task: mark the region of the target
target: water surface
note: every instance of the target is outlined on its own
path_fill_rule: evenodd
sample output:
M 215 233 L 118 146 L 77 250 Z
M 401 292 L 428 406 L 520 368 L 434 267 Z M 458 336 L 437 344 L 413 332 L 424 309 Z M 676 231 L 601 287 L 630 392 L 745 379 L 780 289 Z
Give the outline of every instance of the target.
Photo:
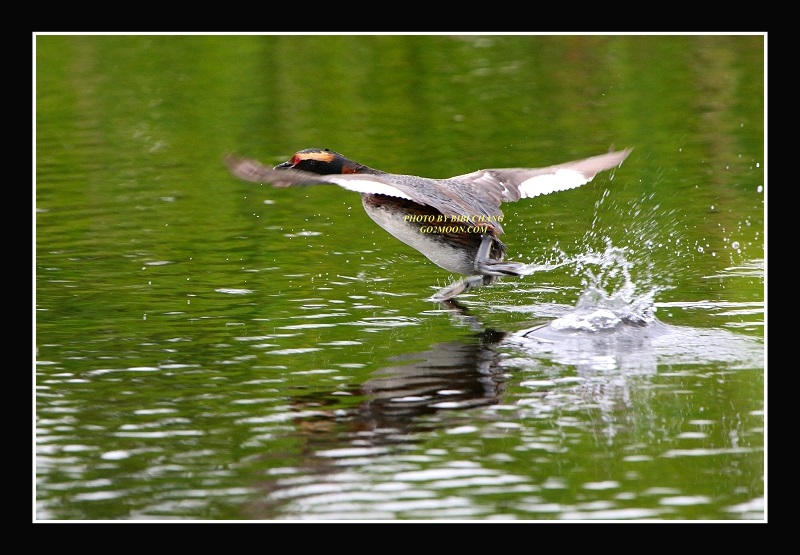
M 52 520 L 765 520 L 765 273 L 764 36 L 78 36 L 36 36 L 35 300 L 35 520 Z M 358 195 L 332 187 L 278 189 L 241 182 L 228 174 L 221 160 L 230 151 L 276 164 L 310 146 L 327 147 L 384 170 L 443 178 L 486 167 L 545 166 L 625 147 L 635 148 L 623 166 L 578 189 L 503 206 L 509 258 L 530 264 L 536 272 L 466 294 L 451 306 L 432 303 L 428 297 L 454 278 L 382 231 L 363 213 Z

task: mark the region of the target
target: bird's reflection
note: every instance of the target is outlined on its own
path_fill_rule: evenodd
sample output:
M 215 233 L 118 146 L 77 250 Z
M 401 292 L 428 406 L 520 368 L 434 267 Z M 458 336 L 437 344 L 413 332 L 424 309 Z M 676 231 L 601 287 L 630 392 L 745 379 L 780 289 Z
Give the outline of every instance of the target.
M 333 391 L 294 396 L 291 405 L 302 416 L 295 420 L 297 436 L 303 444 L 293 446 L 290 453 L 264 453 L 262 458 L 275 460 L 277 477 L 262 481 L 264 497 L 246 507 L 250 518 L 264 519 L 286 514 L 286 503 L 323 503 L 319 495 L 329 495 L 338 500 L 363 487 L 358 478 L 360 465 L 379 464 L 389 452 L 401 451 L 408 445 L 421 440 L 422 432 L 446 426 L 447 417 L 439 414 L 499 403 L 505 391 L 506 375 L 499 365 L 499 353 L 493 349 L 505 337 L 504 333 L 488 329 L 467 336 L 460 340 L 432 344 L 427 349 L 398 356 L 390 360 L 390 364 L 375 371 L 368 380 L 353 387 L 344 399 Z M 352 408 L 348 408 L 348 399 L 360 399 Z M 385 494 L 386 502 L 391 500 L 391 491 Z
M 505 390 L 506 375 L 499 365 L 499 353 L 493 349 L 507 334 L 486 328 L 461 340 L 432 344 L 425 350 L 403 354 L 390 359 L 391 364 L 376 370 L 367 380 L 350 390 L 351 396 L 363 399 L 356 407 L 344 410 L 331 393 L 318 393 L 295 397 L 291 404 L 298 410 L 315 410 L 314 415 L 300 424 L 306 432 L 330 434 L 335 429 L 346 436 L 356 434 L 362 443 L 382 444 L 409 440 L 408 434 L 425 426 L 419 423 L 420 417 L 444 410 L 456 410 L 491 405 L 499 402 Z M 434 425 L 435 419 L 426 425 Z
M 454 409 L 494 404 L 498 402 L 504 390 L 505 378 L 498 366 L 498 353 L 492 349 L 506 334 L 492 330 L 486 330 L 469 340 L 446 342 L 433 345 L 429 350 L 401 355 L 393 359 L 399 364 L 385 367 L 373 373 L 373 377 L 362 384 L 360 391 L 370 399 L 360 407 L 361 416 L 379 423 L 409 422 L 416 416 L 432 413 L 443 408 Z
M 694 342 L 705 353 L 709 344 L 696 329 L 685 332 L 654 320 L 644 322 L 584 306 L 577 310 L 566 307 L 564 315 L 546 324 L 508 334 L 484 327 L 463 305 L 451 301 L 442 305 L 456 321 L 474 330 L 458 340 L 429 344 L 425 348 L 394 357 L 348 390 L 325 391 L 294 396 L 291 403 L 297 414 L 290 450 L 262 454 L 272 460 L 270 477 L 262 481 L 264 495 L 246 508 L 253 518 L 294 516 L 336 518 L 364 515 L 370 518 L 392 518 L 406 500 L 424 498 L 429 507 L 441 502 L 444 511 L 448 501 L 425 489 L 425 483 L 398 479 L 405 471 L 438 467 L 442 476 L 448 473 L 447 462 L 424 444 L 436 432 L 479 422 L 488 414 L 494 419 L 513 417 L 524 424 L 538 450 L 543 438 L 553 439 L 541 429 L 551 430 L 551 423 L 567 415 L 571 425 L 595 435 L 597 447 L 612 452 L 622 439 L 634 437 L 644 443 L 658 424 L 647 383 L 658 371 L 660 355 L 672 360 Z M 553 453 L 569 449 L 569 436 L 553 440 Z M 503 411 L 475 411 L 483 416 L 471 418 L 470 409 L 503 404 Z M 480 463 L 469 472 L 496 472 Z M 717 334 L 712 344 L 731 344 Z M 505 390 L 511 379 L 515 385 L 512 395 Z

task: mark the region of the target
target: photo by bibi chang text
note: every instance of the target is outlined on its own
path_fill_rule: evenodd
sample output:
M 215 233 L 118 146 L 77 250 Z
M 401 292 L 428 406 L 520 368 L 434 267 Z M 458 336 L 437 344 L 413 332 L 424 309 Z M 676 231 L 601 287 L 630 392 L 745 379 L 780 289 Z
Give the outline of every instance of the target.
M 492 215 L 459 215 L 449 216 L 441 214 L 434 215 L 430 214 L 417 214 L 415 215 L 405 215 L 403 219 L 407 222 L 416 223 L 428 223 L 434 225 L 429 225 L 421 226 L 419 230 L 422 233 L 487 233 L 489 230 L 487 223 L 496 222 L 502 222 L 504 216 L 500 215 L 490 216 Z M 471 225 L 447 225 L 449 224 L 473 224 Z

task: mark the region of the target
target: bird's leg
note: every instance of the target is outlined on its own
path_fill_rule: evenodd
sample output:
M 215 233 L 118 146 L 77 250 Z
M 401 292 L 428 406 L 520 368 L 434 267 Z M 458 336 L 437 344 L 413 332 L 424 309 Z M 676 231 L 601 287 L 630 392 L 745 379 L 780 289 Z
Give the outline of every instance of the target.
M 524 275 L 522 271 L 525 265 L 515 262 L 506 262 L 489 258 L 493 242 L 491 234 L 484 234 L 474 261 L 474 266 L 476 273 L 439 290 L 431 299 L 438 301 L 446 301 L 471 289 L 491 284 L 495 281 L 498 276 L 519 276 Z
M 490 258 L 490 255 L 493 239 L 490 234 L 484 234 L 474 262 L 474 266 L 477 273 L 488 276 L 519 276 L 524 275 L 523 270 L 525 265 L 517 262 L 497 260 Z
M 476 275 L 469 276 L 437 291 L 431 298 L 436 301 L 447 301 L 471 289 L 485 285 L 487 285 L 495 280 L 493 276 Z

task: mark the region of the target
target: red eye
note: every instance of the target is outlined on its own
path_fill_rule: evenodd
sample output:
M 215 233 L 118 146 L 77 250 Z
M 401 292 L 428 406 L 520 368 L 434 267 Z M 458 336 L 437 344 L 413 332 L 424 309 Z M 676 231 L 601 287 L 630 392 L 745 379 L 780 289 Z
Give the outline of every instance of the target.
M 290 161 L 292 166 L 293 167 L 300 163 L 301 162 L 301 158 L 296 155 L 293 155 Z

